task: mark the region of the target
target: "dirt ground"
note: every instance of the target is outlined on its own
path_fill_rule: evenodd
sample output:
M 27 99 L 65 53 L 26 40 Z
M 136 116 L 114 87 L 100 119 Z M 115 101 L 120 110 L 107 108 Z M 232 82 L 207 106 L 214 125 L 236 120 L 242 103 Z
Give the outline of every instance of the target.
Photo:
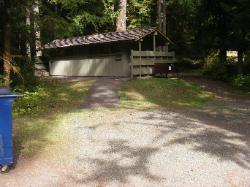
M 50 145 L 42 151 L 42 153 L 32 158 L 19 159 L 14 169 L 7 174 L 0 176 L 1 187 L 26 186 L 98 186 L 167 186 L 180 187 L 187 186 L 198 187 L 202 186 L 207 187 L 215 186 L 222 187 L 250 187 L 250 99 L 246 96 L 235 96 L 228 87 L 216 82 L 203 79 L 188 78 L 187 80 L 199 84 L 214 95 L 214 99 L 201 109 L 154 109 L 143 111 L 136 110 L 132 108 L 127 110 L 113 108 L 105 109 L 84 109 L 67 114 L 60 122 L 60 126 L 51 133 L 57 133 L 64 143 L 60 141 Z M 116 86 L 108 86 L 113 94 Z

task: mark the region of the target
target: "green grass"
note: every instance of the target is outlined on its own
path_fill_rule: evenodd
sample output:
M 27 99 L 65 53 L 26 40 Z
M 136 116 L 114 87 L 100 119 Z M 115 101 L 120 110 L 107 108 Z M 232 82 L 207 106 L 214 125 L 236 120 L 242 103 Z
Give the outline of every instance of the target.
M 93 81 L 72 82 L 68 81 L 50 80 L 46 80 L 42 81 L 36 86 L 32 92 L 25 91 L 19 90 L 21 89 L 16 89 L 17 92 L 21 91 L 24 96 L 17 100 L 14 104 L 14 117 L 30 116 L 34 117 L 38 116 L 45 115 L 59 111 L 66 110 L 71 107 L 75 105 L 83 99 L 87 92 L 86 92 Z
M 17 100 L 14 104 L 14 148 L 16 156 L 28 157 L 33 156 L 42 151 L 43 148 L 47 146 L 52 144 L 56 141 L 59 141 L 57 137 L 58 133 L 53 134 L 52 131 L 60 125 L 61 121 L 67 114 L 75 110 L 76 106 L 83 100 L 87 93 L 89 88 L 93 83 L 93 81 L 84 81 L 76 82 L 48 80 L 47 81 L 43 81 L 35 88 L 33 92 L 24 92 L 24 97 Z
M 130 81 L 123 85 L 120 91 L 121 105 L 122 108 L 137 108 L 135 109 L 158 107 L 202 107 L 206 102 L 210 100 L 209 94 L 204 91 L 197 85 L 188 83 L 182 80 L 174 79 L 160 79 L 152 78 L 150 79 L 138 80 L 134 80 Z

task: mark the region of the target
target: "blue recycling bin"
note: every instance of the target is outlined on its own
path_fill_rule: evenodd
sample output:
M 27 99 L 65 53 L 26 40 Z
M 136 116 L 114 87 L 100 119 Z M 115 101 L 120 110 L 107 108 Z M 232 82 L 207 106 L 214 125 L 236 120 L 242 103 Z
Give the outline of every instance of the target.
M 0 95 L 0 163 L 1 167 L 6 169 L 6 166 L 13 164 L 13 152 L 12 133 L 12 105 L 14 100 L 21 95 L 17 94 L 2 94 L 4 95 Z

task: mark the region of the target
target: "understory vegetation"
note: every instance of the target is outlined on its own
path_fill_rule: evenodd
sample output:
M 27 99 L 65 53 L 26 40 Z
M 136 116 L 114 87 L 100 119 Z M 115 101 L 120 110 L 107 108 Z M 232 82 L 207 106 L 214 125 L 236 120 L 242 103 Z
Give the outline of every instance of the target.
M 240 89 L 243 90 L 250 92 L 250 74 L 246 75 L 238 75 L 233 81 L 233 86 L 235 86 L 235 87 Z
M 130 81 L 123 85 L 120 91 L 121 103 L 121 108 L 134 108 L 139 109 L 155 107 L 201 107 L 208 102 L 211 98 L 209 94 L 204 91 L 199 86 L 183 81 L 185 80 L 173 79 L 164 79 L 150 78 L 152 79 L 136 80 Z
M 242 68 L 242 72 L 239 73 L 238 67 L 238 63 L 236 59 L 229 59 L 221 64 L 219 61 L 218 53 L 216 52 L 212 52 L 207 57 L 204 62 L 203 69 L 202 68 L 203 75 L 204 75 L 215 80 L 220 80 L 225 82 L 240 90 L 245 91 L 250 91 L 250 83 L 249 79 L 250 69 L 250 62 L 247 61 L 243 64 L 242 65 L 241 70 Z
M 84 97 L 86 93 L 86 90 L 91 83 L 86 81 L 82 82 L 74 82 L 54 80 L 52 79 L 50 80 L 40 80 L 38 84 L 30 91 L 22 87 L 17 87 L 13 90 L 24 95 L 14 103 L 14 114 L 16 117 L 29 116 L 39 116 L 44 114 L 57 112 L 59 111 L 66 110 L 70 107 L 75 105 L 81 101 Z
M 242 65 L 241 69 L 243 70 L 239 73 L 239 67 L 238 60 L 235 58 L 229 58 L 225 61 L 224 62 L 220 62 L 219 57 L 219 52 L 217 51 L 213 51 L 209 53 L 209 55 L 203 60 L 195 60 L 188 58 L 177 58 L 177 68 L 179 72 L 184 74 L 185 75 L 197 76 L 197 75 L 201 76 L 205 76 L 205 77 L 210 79 L 222 81 L 234 88 L 240 91 L 246 92 L 250 92 L 250 84 L 249 80 L 250 70 L 250 65 L 249 54 L 248 54 L 244 57 L 245 61 Z

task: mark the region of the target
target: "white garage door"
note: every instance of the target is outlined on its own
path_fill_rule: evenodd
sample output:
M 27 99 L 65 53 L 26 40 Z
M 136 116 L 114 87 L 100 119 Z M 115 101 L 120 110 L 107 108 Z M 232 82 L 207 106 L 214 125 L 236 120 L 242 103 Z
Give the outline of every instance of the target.
M 78 58 L 54 60 L 50 63 L 50 75 L 55 76 L 108 76 L 121 77 L 125 77 L 129 76 L 129 65 L 126 59 L 118 56 L 105 56 L 107 57 L 83 58 Z

